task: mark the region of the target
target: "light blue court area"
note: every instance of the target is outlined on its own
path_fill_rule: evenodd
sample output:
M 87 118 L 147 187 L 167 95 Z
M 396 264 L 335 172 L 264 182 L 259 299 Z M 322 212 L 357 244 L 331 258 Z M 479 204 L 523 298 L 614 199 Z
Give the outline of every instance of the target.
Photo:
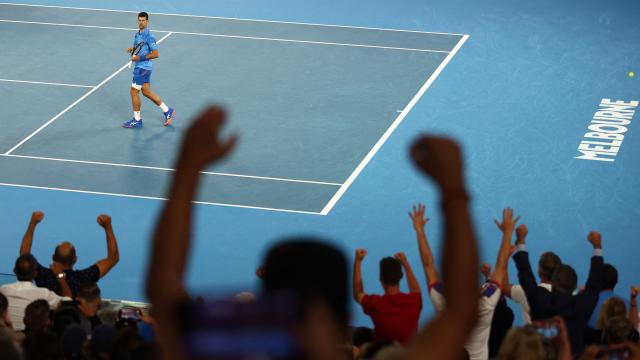
M 129 87 L 131 75 L 125 51 L 136 29 L 130 26 L 136 13 L 9 5 L 0 5 L 0 32 L 11 52 L 0 60 L 3 71 L 0 85 L 8 103 L 22 104 L 11 109 L 13 117 L 26 114 L 28 118 L 0 135 L 0 166 L 9 170 L 0 174 L 0 183 L 42 188 L 155 199 L 164 198 L 182 135 L 192 119 L 209 103 L 222 104 L 229 109 L 229 132 L 242 134 L 239 148 L 224 164 L 204 173 L 202 187 L 196 201 L 204 203 L 320 214 L 326 215 L 466 40 L 465 35 L 345 27 L 154 14 L 150 27 L 160 44 L 160 58 L 154 64 L 152 87 L 169 105 L 177 109 L 178 118 L 168 129 L 162 126 L 162 112 L 143 97 L 143 129 L 123 130 L 119 124 L 131 117 Z M 26 99 L 36 99 L 47 93 L 47 103 L 31 107 Z

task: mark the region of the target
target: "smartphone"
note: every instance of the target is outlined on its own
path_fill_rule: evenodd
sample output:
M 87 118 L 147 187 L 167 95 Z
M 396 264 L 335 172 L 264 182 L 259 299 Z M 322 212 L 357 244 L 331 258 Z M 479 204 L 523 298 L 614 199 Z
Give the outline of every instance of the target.
M 533 325 L 539 335 L 545 339 L 552 339 L 558 336 L 560 333 L 559 325 L 557 321 L 553 319 L 547 319 L 549 320 L 535 321 L 534 320 Z
M 596 355 L 596 359 L 618 360 L 627 359 L 631 359 L 632 354 L 630 349 L 626 345 L 622 344 L 620 345 L 612 345 L 603 347 Z
M 232 299 L 225 299 L 208 302 L 182 304 L 178 309 L 178 315 L 182 322 L 181 327 L 181 332 L 188 357 L 196 360 L 218 359 L 226 360 L 259 359 L 290 360 L 303 358 L 299 340 L 296 331 L 299 327 L 301 322 L 297 303 L 289 298 L 277 298 L 269 297 L 250 302 L 237 301 Z
M 140 316 L 139 310 L 136 308 L 123 308 L 119 310 L 119 319 L 128 320 L 132 320 L 136 321 L 139 320 Z

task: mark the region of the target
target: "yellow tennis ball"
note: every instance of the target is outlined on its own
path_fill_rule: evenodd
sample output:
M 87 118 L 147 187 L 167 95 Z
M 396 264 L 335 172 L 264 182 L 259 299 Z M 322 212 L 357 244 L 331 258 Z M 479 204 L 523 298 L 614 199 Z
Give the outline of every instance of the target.
M 629 77 L 634 77 L 635 75 L 636 74 L 632 71 L 631 70 L 628 74 Z

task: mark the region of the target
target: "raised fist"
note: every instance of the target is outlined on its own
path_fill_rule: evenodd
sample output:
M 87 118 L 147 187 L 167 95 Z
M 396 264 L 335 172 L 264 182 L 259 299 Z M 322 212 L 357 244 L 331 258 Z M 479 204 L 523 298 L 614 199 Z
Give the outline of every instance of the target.
M 464 189 L 464 185 L 461 153 L 458 144 L 454 141 L 444 137 L 428 136 L 421 136 L 411 146 L 410 153 L 414 163 L 419 169 L 434 180 L 442 190 L 457 190 Z
M 402 263 L 405 263 L 407 261 L 406 256 L 404 253 L 405 252 L 399 252 L 395 254 L 394 257 L 396 259 Z
M 517 240 L 521 240 L 524 244 L 524 241 L 526 237 L 528 234 L 528 229 L 526 225 L 524 224 L 522 224 L 518 226 L 515 231 L 516 233 Z
M 483 263 L 481 266 L 480 271 L 483 276 L 488 279 L 490 277 L 491 273 L 491 264 L 487 263 Z
M 37 224 L 43 220 L 45 215 L 44 214 L 42 211 L 35 211 L 32 213 L 31 220 L 36 224 Z
M 363 248 L 358 248 L 356 251 L 356 260 L 360 261 L 365 258 L 365 257 L 367 254 L 367 250 Z
M 602 238 L 600 233 L 595 231 L 591 231 L 588 235 L 587 237 L 588 241 L 592 244 L 594 248 L 598 249 L 602 247 Z
M 97 221 L 100 226 L 105 227 L 111 225 L 111 218 L 110 216 L 105 214 L 102 214 L 97 217 Z

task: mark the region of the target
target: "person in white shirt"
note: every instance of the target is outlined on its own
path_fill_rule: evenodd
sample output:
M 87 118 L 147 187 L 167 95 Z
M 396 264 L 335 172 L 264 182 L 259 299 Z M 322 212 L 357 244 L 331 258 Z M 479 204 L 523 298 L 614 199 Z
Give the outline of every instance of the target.
M 14 269 L 14 272 L 17 277 L 17 282 L 0 286 L 0 292 L 8 299 L 8 307 L 9 317 L 14 326 L 14 330 L 24 330 L 24 324 L 23 320 L 26 307 L 32 302 L 39 299 L 45 299 L 53 309 L 57 308 L 60 302 L 64 300 L 70 300 L 71 291 L 66 282 L 63 270 L 52 267 L 52 271 L 57 274 L 57 278 L 66 297 L 60 296 L 46 288 L 41 288 L 34 285 L 33 281 L 37 273 L 37 260 L 30 254 L 24 254 L 17 258 Z
M 478 306 L 478 321 L 473 331 L 464 346 L 471 360 L 487 360 L 489 356 L 489 340 L 493 315 L 501 296 L 501 288 L 506 274 L 511 245 L 512 234 L 516 224 L 520 217 L 514 217 L 512 208 L 504 208 L 502 222 L 495 220 L 496 225 L 502 233 L 502 240 L 499 252 L 497 257 L 495 270 L 480 290 L 480 296 Z M 440 312 L 446 308 L 446 300 L 444 296 L 444 284 L 439 281 L 439 277 L 436 271 L 433 259 L 425 237 L 419 234 L 418 239 L 422 257 L 424 252 L 423 261 L 427 275 L 428 281 L 437 280 L 430 283 L 429 294 L 436 312 Z M 424 207 L 419 207 L 410 214 L 414 222 L 424 216 L 419 211 L 424 211 Z

